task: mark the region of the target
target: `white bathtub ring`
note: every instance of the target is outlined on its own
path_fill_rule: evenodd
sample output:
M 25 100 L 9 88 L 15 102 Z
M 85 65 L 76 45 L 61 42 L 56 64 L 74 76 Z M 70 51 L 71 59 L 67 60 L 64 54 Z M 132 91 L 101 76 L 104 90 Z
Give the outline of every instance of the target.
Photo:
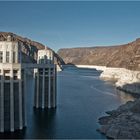
M 136 78 L 140 80 L 140 71 L 138 74 L 137 72 Z
M 128 79 L 131 81 L 133 81 L 134 77 L 134 75 L 133 74 L 129 74 L 131 75 L 131 78 Z

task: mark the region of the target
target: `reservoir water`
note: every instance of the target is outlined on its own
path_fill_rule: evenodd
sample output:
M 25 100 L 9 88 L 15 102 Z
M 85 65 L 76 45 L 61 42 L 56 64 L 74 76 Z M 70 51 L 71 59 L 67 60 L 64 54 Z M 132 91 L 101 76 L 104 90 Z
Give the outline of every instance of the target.
M 33 78 L 28 76 L 27 85 L 27 121 L 28 125 L 27 128 L 22 131 L 18 131 L 14 133 L 8 133 L 0 134 L 0 138 L 7 138 L 34 139 L 38 138 L 59 139 L 105 139 L 106 137 L 95 130 L 100 127 L 98 123 L 98 118 L 105 115 L 105 111 L 111 110 L 116 108 L 120 105 L 130 100 L 134 100 L 133 96 L 128 94 L 121 91 L 116 90 L 112 83 L 103 81 L 99 79 L 100 72 L 93 69 L 88 69 L 72 67 L 68 67 L 63 71 L 58 73 L 57 82 L 57 109 L 44 110 L 38 109 L 33 109 L 33 99 L 34 95 L 33 90 L 34 92 L 33 85 Z

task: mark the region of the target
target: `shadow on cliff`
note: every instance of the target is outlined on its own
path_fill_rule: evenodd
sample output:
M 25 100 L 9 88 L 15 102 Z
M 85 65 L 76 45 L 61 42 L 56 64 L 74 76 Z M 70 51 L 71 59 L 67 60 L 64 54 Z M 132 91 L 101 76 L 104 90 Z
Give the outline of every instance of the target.
M 69 63 L 65 64 L 65 66 L 78 67 L 74 64 L 72 63 Z
M 100 75 L 103 71 L 95 69 L 96 68 L 89 68 L 87 65 L 87 68 L 85 64 L 85 67 L 79 67 L 72 63 L 68 63 L 64 65 L 63 66 L 63 70 L 71 70 L 75 71 L 79 73 L 81 73 L 85 75 L 87 75 L 91 74 L 92 76 L 97 75 L 95 76 L 100 76 Z
M 138 82 L 131 84 L 127 84 L 121 87 L 117 87 L 117 89 L 121 90 L 127 93 L 131 94 L 135 97 L 140 98 L 140 82 Z
M 63 70 L 69 68 L 76 68 L 78 67 L 74 64 L 72 63 L 68 63 L 63 65 L 62 64 Z

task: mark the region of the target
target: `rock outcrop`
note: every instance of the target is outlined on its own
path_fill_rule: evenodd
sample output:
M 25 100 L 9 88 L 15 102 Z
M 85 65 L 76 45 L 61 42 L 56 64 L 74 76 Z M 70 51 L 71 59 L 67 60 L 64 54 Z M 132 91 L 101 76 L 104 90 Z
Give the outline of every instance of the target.
M 99 131 L 107 136 L 107 137 L 117 139 L 140 139 L 140 99 L 135 100 L 137 101 L 130 101 L 123 105 L 118 108 L 118 109 L 106 112 L 109 115 L 99 118 L 99 123 L 101 124 L 101 128 L 97 130 Z
M 130 93 L 136 94 L 140 94 L 140 71 L 134 71 L 123 68 L 104 68 L 103 72 L 101 73 L 100 77 L 105 80 L 110 80 L 115 81 L 115 84 L 117 88 Z
M 140 39 L 136 39 L 136 40 L 130 43 L 122 45 L 106 47 L 97 47 L 79 48 L 72 48 L 60 49 L 58 52 L 58 54 L 62 57 L 66 64 L 67 63 L 71 63 L 77 65 L 94 65 L 112 67 L 120 67 L 134 70 L 138 70 L 139 69 L 140 59 Z
M 140 99 L 138 99 L 134 101 L 129 101 L 125 104 L 120 106 L 118 109 L 111 111 L 105 112 L 109 115 L 99 118 L 99 123 L 101 124 L 101 128 L 97 130 L 106 135 L 107 137 L 117 139 L 140 139 Z M 100 76 L 102 79 L 107 80 L 113 80 L 115 83 L 116 87 L 124 91 L 134 94 L 139 94 L 140 96 L 140 71 L 134 71 L 123 68 L 107 68 L 107 67 L 101 70 L 103 71 L 102 74 Z

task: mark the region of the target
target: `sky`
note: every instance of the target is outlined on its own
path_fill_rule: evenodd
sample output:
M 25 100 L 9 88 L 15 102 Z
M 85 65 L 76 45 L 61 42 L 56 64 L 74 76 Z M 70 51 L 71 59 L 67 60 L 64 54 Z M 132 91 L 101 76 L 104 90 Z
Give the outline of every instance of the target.
M 110 46 L 120 44 L 124 44 L 132 41 L 140 37 L 140 1 L 21 1 L 0 1 L 0 31 L 8 32 L 12 32 L 39 42 L 44 44 L 48 46 L 56 51 L 61 48 L 83 47 L 102 46 Z

